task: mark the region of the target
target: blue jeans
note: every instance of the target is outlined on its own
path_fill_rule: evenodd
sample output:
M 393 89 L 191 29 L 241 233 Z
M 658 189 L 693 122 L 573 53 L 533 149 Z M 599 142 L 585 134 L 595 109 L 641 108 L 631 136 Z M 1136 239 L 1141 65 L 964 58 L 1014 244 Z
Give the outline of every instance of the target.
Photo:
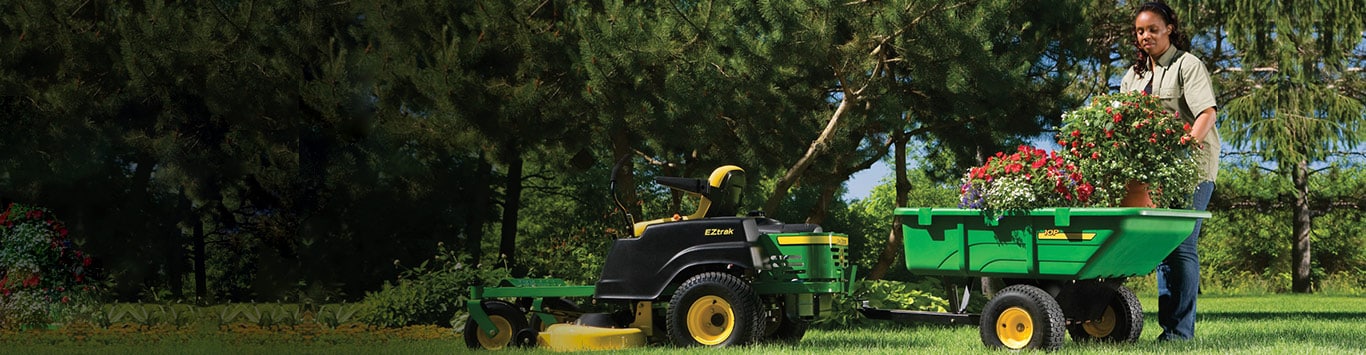
M 1157 266 L 1158 308 L 1158 321 L 1163 330 L 1157 340 L 1186 340 L 1194 337 L 1195 329 L 1196 298 L 1199 291 L 1200 273 L 1197 243 L 1203 220 L 1197 220 L 1193 232 L 1165 259 Z M 1205 181 L 1198 184 L 1192 199 L 1192 210 L 1206 210 L 1214 188 L 1213 181 Z

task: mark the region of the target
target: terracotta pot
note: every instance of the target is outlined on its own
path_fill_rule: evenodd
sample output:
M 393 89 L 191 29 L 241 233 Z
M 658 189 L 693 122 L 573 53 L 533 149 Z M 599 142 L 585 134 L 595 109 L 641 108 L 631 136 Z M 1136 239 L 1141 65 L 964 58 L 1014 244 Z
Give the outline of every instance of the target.
M 1148 194 L 1148 189 L 1150 184 L 1132 180 L 1126 183 L 1126 194 L 1120 203 L 1120 207 L 1136 207 L 1155 208 L 1156 206 Z

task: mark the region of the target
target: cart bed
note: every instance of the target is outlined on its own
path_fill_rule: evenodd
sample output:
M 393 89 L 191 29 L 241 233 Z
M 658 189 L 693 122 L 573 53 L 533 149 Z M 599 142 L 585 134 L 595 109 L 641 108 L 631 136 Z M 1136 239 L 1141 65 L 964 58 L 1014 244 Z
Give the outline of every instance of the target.
M 1147 275 L 1191 233 L 1197 220 L 1210 217 L 1210 213 L 1203 211 L 1142 208 L 1051 208 L 1031 210 L 1027 213 L 1008 215 L 999 219 L 986 217 L 980 209 L 898 208 L 894 214 L 901 218 L 907 269 L 914 274 L 975 277 L 979 276 L 1042 279 L 1101 279 Z

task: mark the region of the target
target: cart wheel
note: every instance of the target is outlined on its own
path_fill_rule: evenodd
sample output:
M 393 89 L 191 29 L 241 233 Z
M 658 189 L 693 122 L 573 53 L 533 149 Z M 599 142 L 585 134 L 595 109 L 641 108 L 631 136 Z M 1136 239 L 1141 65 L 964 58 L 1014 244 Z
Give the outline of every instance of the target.
M 785 311 L 785 301 L 780 300 L 775 302 L 768 308 L 764 326 L 765 333 L 761 341 L 768 342 L 778 342 L 788 344 L 795 344 L 801 341 L 810 323 L 801 319 L 795 319 L 788 317 Z
M 1089 320 L 1079 324 L 1068 325 L 1068 330 L 1074 341 L 1131 342 L 1135 341 L 1141 336 L 1143 325 L 1142 306 L 1133 292 L 1126 287 L 1120 286 L 1115 290 L 1115 294 L 1099 319 Z
M 684 346 L 704 345 L 709 346 L 741 345 L 755 343 L 763 333 L 764 320 L 758 297 L 747 283 L 732 275 L 716 272 L 710 272 L 691 277 L 680 286 L 670 302 L 667 318 L 669 336 L 675 345 Z
M 999 291 L 993 299 L 986 304 L 981 318 L 980 335 L 984 344 L 989 347 L 1003 347 L 1014 350 L 1025 349 L 1057 350 L 1063 343 L 1064 319 L 1060 306 L 1049 294 L 1036 287 L 1028 285 L 1013 285 Z
M 566 316 L 551 314 L 555 319 L 556 323 L 566 323 L 572 321 L 581 311 L 577 304 L 564 298 L 547 298 L 542 301 L 542 309 L 548 311 L 557 311 L 563 313 L 571 313 Z M 539 313 L 538 315 L 533 310 L 530 319 L 531 329 L 535 329 L 539 331 L 545 331 L 550 324 L 544 324 Z
M 467 321 L 463 332 L 466 344 L 469 348 L 476 349 L 499 350 L 513 344 L 515 336 L 518 332 L 528 328 L 525 314 L 517 308 L 508 302 L 492 300 L 483 302 L 482 305 L 490 320 L 495 326 L 498 332 L 492 337 L 487 336 L 479 327 L 476 321 L 471 319 Z

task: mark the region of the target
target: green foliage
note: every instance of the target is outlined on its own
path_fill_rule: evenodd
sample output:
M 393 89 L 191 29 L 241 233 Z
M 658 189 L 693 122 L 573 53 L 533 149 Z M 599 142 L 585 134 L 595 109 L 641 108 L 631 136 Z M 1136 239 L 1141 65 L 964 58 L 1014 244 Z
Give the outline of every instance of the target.
M 1229 294 L 1289 292 L 1292 269 L 1290 241 L 1293 234 L 1291 212 L 1286 207 L 1290 198 L 1290 179 L 1283 175 L 1266 173 L 1256 166 L 1242 168 L 1227 165 L 1221 171 L 1211 206 L 1213 217 L 1205 221 L 1200 242 L 1202 268 L 1208 289 Z M 1314 191 L 1312 205 L 1325 210 L 1315 220 L 1312 238 L 1315 254 L 1311 276 L 1316 288 L 1327 287 L 1322 281 L 1334 279 L 1337 292 L 1351 292 L 1352 287 L 1361 288 L 1348 280 L 1366 265 L 1366 227 L 1356 222 L 1362 218 L 1360 209 L 1332 207 L 1358 191 L 1366 182 L 1361 169 L 1332 169 L 1328 173 L 1313 176 L 1310 181 Z
M 856 290 L 852 296 L 839 295 L 835 298 L 833 314 L 815 321 L 813 325 L 827 329 L 838 328 L 870 323 L 870 321 L 857 311 L 862 305 L 862 301 L 867 301 L 871 307 L 883 309 L 893 309 L 946 312 L 948 301 L 925 290 L 942 290 L 937 281 L 925 281 L 914 283 L 884 280 L 875 281 L 858 281 Z
M 883 250 L 889 247 L 898 248 L 895 252 L 901 254 L 900 245 L 892 246 L 886 245 L 891 228 L 901 228 L 894 225 L 893 211 L 896 207 L 894 182 L 889 177 L 884 179 L 882 184 L 875 186 L 867 198 L 852 202 L 849 208 L 850 213 L 844 216 L 849 229 L 842 230 L 850 236 L 851 262 L 859 267 L 860 273 L 866 273 L 876 265 Z M 917 169 L 911 169 L 906 174 L 911 187 L 907 195 L 908 206 L 952 207 L 958 204 L 959 190 L 957 186 L 933 181 L 927 172 Z M 885 279 L 907 280 L 913 277 L 906 271 L 903 259 L 897 258 Z
M 491 285 L 508 276 L 508 269 L 487 267 L 494 264 L 489 260 L 480 265 L 472 265 L 458 253 L 438 244 L 437 255 L 430 261 L 425 261 L 418 266 L 404 271 L 396 283 L 385 283 L 379 291 L 369 293 L 362 303 L 367 310 L 361 319 L 364 323 L 385 327 L 399 327 L 413 325 L 434 325 L 448 326 L 456 314 L 465 308 L 469 286 L 478 284 Z

